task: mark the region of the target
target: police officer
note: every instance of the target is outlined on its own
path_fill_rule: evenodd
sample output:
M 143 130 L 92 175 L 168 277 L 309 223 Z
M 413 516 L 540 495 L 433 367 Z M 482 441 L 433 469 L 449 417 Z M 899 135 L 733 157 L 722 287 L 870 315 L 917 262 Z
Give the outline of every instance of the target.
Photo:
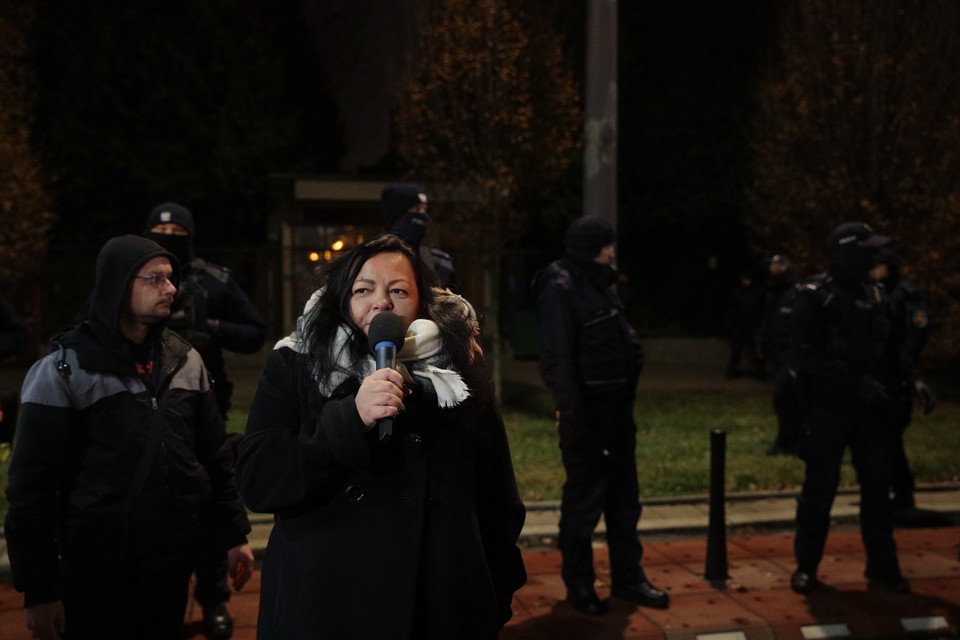
M 915 283 L 903 274 L 898 256 L 886 246 L 878 251 L 875 265 L 871 272 L 871 277 L 884 285 L 889 299 L 899 351 L 899 361 L 894 373 L 900 372 L 899 378 L 894 378 L 891 388 L 892 417 L 894 429 L 891 485 L 894 514 L 909 515 L 915 508 L 915 484 L 904 446 L 903 435 L 911 420 L 915 397 L 926 414 L 931 413 L 936 403 L 935 394 L 921 377 L 920 358 L 927 339 L 929 319 L 926 297 Z
M 565 235 L 566 254 L 536 274 L 532 283 L 537 297 L 541 341 L 540 373 L 555 399 L 562 460 L 567 477 L 562 492 L 558 545 L 562 556 L 562 577 L 567 589 L 567 599 L 574 608 L 591 616 L 605 613 L 608 607 L 595 593 L 591 537 L 602 513 L 605 517 L 613 597 L 660 609 L 668 606 L 669 595 L 650 584 L 640 565 L 643 549 L 637 535 L 637 524 L 641 513 L 635 456 L 636 430 L 633 413 L 636 386 L 643 362 L 640 344 L 624 313 L 624 307 L 615 290 L 617 274 L 613 267 L 615 234 L 611 226 L 600 218 L 586 216 L 573 221 Z
M 893 517 L 889 497 L 891 437 L 889 367 L 896 359 L 896 342 L 883 287 L 869 279 L 878 249 L 889 241 L 862 222 L 847 222 L 836 227 L 827 238 L 832 260 L 824 282 L 805 285 L 794 306 L 794 328 L 793 355 L 807 402 L 805 422 L 798 449 L 805 464 L 805 474 L 796 516 L 795 557 L 798 565 L 791 577 L 791 588 L 798 593 L 809 593 L 820 585 L 816 572 L 822 558 L 830 522 L 830 512 L 840 479 L 840 468 L 845 449 L 849 447 L 860 485 L 860 513 L 861 533 L 867 556 L 865 575 L 870 582 L 897 592 L 909 592 L 909 584 L 901 575 L 893 533 Z
M 396 235 L 418 252 L 424 264 L 433 272 L 440 287 L 459 293 L 460 286 L 451 255 L 441 249 L 424 244 L 429 218 L 427 196 L 418 185 L 406 183 L 394 183 L 386 186 L 380 194 L 386 232 Z
M 219 409 L 225 422 L 234 386 L 227 376 L 223 354 L 224 349 L 239 353 L 255 353 L 263 346 L 266 335 L 266 325 L 261 315 L 228 270 L 194 255 L 195 224 L 192 214 L 187 208 L 169 201 L 155 207 L 146 218 L 144 234 L 175 255 L 184 267 L 168 326 L 187 340 L 200 354 L 214 382 L 214 391 Z M 232 619 L 226 607 L 230 592 L 227 586 L 226 556 L 213 548 L 196 568 L 197 582 L 194 595 L 204 611 L 204 633 L 208 638 L 219 639 L 231 638 L 233 628 Z
M 174 254 L 185 268 L 173 313 L 168 326 L 189 341 L 200 353 L 214 380 L 218 404 L 225 421 L 229 409 L 233 386 L 226 373 L 223 350 L 246 354 L 255 353 L 264 345 L 266 334 L 266 325 L 261 315 L 233 277 L 229 269 L 206 261 L 194 255 L 195 223 L 189 209 L 172 202 L 159 205 L 152 210 L 146 220 L 144 234 Z
M 744 353 L 748 354 L 749 359 L 757 377 L 764 378 L 765 372 L 759 351 L 760 333 L 765 301 L 765 292 L 763 284 L 757 277 L 757 269 L 753 264 L 744 266 L 740 271 L 737 285 L 731 293 L 727 305 L 725 323 L 728 334 L 730 352 L 727 365 L 727 378 L 731 379 L 740 376 L 743 372 L 740 365 Z
M 792 309 L 800 290 L 792 261 L 785 254 L 776 254 L 770 260 L 768 266 L 768 277 L 766 301 L 761 328 L 761 350 L 765 362 L 773 374 L 773 405 L 778 421 L 778 430 L 775 442 L 765 451 L 769 455 L 796 454 L 796 440 L 799 429 L 800 410 L 796 374 L 790 358 Z

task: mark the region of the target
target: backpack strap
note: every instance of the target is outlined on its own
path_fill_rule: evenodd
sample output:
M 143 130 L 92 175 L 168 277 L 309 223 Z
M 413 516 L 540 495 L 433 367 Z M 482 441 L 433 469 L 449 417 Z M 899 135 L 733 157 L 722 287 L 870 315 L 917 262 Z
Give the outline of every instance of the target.
M 70 366 L 67 362 L 65 345 L 61 342 L 59 345 L 59 358 L 56 363 L 56 371 L 64 380 L 68 381 L 72 371 Z

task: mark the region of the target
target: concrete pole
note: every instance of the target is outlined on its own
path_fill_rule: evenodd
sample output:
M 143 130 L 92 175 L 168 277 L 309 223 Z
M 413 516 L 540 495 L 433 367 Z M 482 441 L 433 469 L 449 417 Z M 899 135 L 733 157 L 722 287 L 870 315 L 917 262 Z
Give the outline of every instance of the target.
M 588 0 L 587 33 L 585 141 L 584 156 L 584 214 L 601 217 L 616 229 L 617 223 L 617 92 L 617 0 Z

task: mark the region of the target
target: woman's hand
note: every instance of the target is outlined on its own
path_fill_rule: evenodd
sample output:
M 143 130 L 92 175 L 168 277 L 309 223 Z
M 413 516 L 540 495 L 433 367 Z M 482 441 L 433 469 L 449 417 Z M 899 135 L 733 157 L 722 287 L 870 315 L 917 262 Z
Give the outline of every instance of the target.
M 355 398 L 355 403 L 361 419 L 368 429 L 373 427 L 381 418 L 395 417 L 404 409 L 403 400 L 404 395 L 403 378 L 400 373 L 393 369 L 385 368 L 378 370 L 363 380 Z

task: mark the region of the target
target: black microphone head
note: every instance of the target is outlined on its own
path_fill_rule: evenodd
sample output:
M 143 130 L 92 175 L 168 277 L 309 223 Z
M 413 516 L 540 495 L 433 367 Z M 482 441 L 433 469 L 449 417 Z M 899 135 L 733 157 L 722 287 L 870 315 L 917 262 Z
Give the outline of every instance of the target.
M 370 324 L 368 335 L 368 341 L 372 348 L 376 349 L 376 345 L 382 342 L 387 342 L 392 344 L 399 350 L 403 345 L 405 337 L 405 329 L 403 319 L 395 313 L 389 312 L 381 312 L 374 316 Z

